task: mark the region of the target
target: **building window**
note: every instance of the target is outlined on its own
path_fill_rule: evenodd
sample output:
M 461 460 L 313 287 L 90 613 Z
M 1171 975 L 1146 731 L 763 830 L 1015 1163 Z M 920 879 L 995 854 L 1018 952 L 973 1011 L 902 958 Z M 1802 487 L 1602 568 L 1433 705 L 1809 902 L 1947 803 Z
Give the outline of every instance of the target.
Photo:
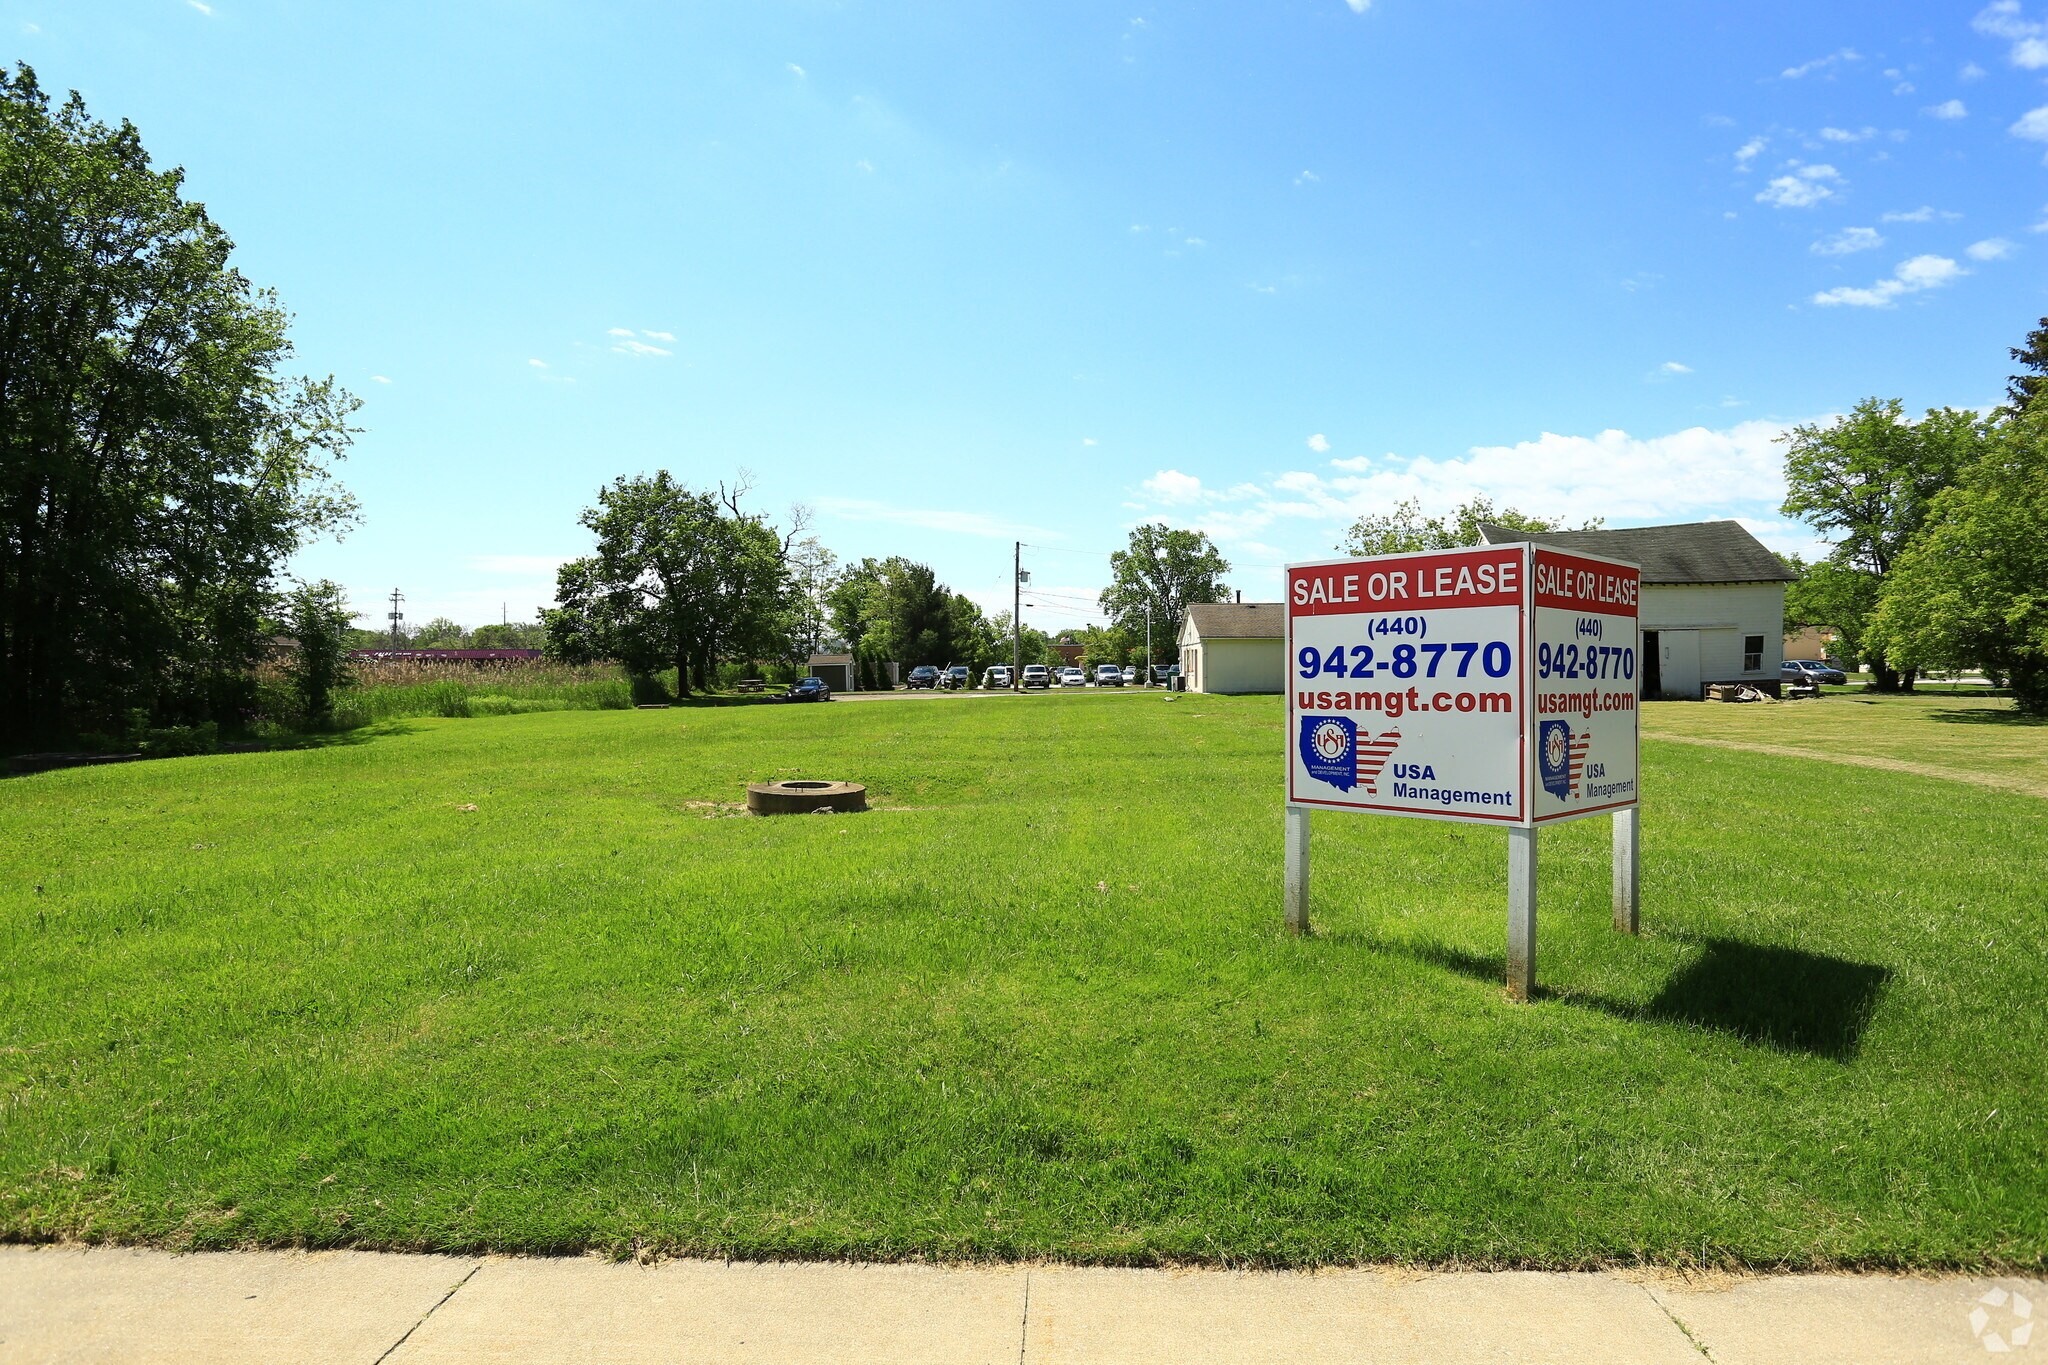
M 1744 652 L 1743 671 L 1752 673 L 1761 671 L 1763 666 L 1762 659 L 1765 637 L 1761 635 L 1747 635 L 1744 641 Z

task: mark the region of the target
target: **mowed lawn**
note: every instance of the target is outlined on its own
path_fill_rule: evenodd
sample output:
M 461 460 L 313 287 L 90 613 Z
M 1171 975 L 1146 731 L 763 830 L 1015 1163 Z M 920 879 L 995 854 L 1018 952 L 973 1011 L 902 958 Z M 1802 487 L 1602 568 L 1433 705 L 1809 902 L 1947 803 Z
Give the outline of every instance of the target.
M 1098 1262 L 1879 1265 L 2040 1268 L 2048 1251 L 2048 800 L 1951 781 L 1654 740 L 1645 743 L 1645 934 L 1632 940 L 1609 929 L 1606 820 L 1545 831 L 1537 1002 L 1516 1006 L 1502 992 L 1505 836 L 1492 828 L 1318 814 L 1313 938 L 1281 933 L 1280 700 L 1142 696 L 940 700 L 411 721 L 325 749 L 130 764 L 0 781 L 0 1236 L 148 1242 L 872 1257 L 1045 1257 Z M 734 817 L 744 781 L 797 774 L 867 781 L 880 810 L 854 816 Z M 1750 707 L 1652 707 L 1647 727 L 1683 730 Z M 2043 746 L 2048 730 L 1983 723 L 1950 730 Z

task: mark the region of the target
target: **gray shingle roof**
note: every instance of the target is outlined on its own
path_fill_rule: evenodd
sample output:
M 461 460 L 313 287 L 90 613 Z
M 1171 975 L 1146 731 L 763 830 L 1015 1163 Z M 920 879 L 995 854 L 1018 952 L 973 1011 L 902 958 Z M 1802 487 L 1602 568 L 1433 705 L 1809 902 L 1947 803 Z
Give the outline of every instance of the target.
M 1255 603 L 1191 604 L 1188 609 L 1188 615 L 1199 635 L 1206 639 L 1234 638 L 1279 639 L 1285 635 L 1284 603 Z
M 1689 584 L 1793 581 L 1796 576 L 1737 521 L 1721 520 L 1684 524 L 1574 532 L 1526 533 L 1488 524 L 1480 527 L 1484 544 L 1501 544 L 1527 541 L 1564 550 L 1579 550 L 1639 564 L 1644 584 Z

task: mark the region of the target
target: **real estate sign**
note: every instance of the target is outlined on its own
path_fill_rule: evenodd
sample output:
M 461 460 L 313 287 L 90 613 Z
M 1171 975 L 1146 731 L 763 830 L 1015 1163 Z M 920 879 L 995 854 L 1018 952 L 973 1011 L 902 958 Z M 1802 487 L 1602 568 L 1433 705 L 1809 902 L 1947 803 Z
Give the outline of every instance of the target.
M 1286 568 L 1289 804 L 1526 827 L 1632 806 L 1637 798 L 1637 568 L 1614 561 L 1524 544 L 1298 564 Z

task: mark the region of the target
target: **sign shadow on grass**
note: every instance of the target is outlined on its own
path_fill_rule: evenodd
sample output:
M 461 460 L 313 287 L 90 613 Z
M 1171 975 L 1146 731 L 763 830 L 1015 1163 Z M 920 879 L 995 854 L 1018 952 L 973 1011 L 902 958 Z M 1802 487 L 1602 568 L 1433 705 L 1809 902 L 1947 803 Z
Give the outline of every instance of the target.
M 1889 968 L 1796 949 L 1712 937 L 1700 940 L 1700 953 L 1672 975 L 1652 999 L 1642 1004 L 1574 990 L 1538 989 L 1538 998 L 1599 1010 L 1624 1019 L 1685 1024 L 1737 1036 L 1749 1042 L 1845 1062 L 1853 1059 L 1892 975 Z M 1494 984 L 1504 979 L 1502 961 L 1434 944 L 1401 944 L 1368 939 L 1369 947 L 1405 955 Z

